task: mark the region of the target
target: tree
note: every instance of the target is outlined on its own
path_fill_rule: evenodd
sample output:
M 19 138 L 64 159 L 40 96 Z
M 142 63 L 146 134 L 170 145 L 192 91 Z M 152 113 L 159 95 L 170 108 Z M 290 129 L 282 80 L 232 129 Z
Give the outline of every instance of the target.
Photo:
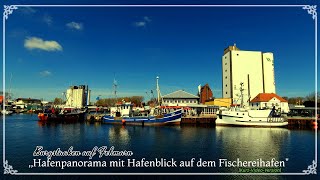
M 110 106 L 108 107 L 113 106 L 116 104 L 114 103 L 121 102 L 123 99 L 126 102 L 130 102 L 136 105 L 136 106 L 140 106 L 141 105 L 143 101 L 143 97 L 141 96 L 132 96 L 130 97 L 120 97 L 116 99 L 117 98 L 111 98 L 99 99 L 96 103 L 97 106 L 105 106 L 103 107 Z
M 315 105 L 315 99 L 316 95 L 314 91 L 313 93 L 311 93 L 305 97 L 305 100 L 303 104 L 307 107 L 315 107 L 316 103 Z M 320 98 L 319 93 L 317 93 L 317 97 L 318 105 L 319 107 Z
M 56 97 L 53 102 L 54 105 L 57 105 L 64 104 L 64 103 L 63 99 L 59 98 Z

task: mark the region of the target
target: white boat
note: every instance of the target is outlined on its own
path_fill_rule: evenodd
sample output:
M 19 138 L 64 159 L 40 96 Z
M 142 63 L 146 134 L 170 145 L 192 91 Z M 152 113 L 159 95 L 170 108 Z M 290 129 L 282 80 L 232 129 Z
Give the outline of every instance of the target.
M 13 111 L 7 110 L 1 110 L 1 114 L 10 115 L 14 112 Z
M 217 114 L 216 125 L 220 125 L 241 126 L 249 126 L 270 127 L 278 127 L 287 126 L 288 122 L 286 118 L 280 115 L 275 112 L 275 109 L 269 110 L 271 109 L 259 110 L 247 109 L 243 108 L 243 96 L 242 94 L 243 90 L 242 85 L 243 87 L 243 83 L 241 83 L 240 86 L 240 90 L 241 94 L 240 98 L 242 98 L 240 107 L 232 107 L 228 109 L 224 110 L 219 110 Z
M 288 121 L 284 117 L 274 116 L 272 110 L 254 110 L 234 109 L 231 109 L 227 110 L 220 110 L 217 115 L 216 124 L 217 125 L 221 125 L 242 126 L 250 126 L 269 127 L 277 127 L 286 126 L 288 125 Z

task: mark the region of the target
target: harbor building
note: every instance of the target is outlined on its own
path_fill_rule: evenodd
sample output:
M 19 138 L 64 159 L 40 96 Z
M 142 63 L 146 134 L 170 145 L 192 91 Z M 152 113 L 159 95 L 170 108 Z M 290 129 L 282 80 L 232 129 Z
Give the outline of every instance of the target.
M 255 97 L 260 93 L 276 93 L 275 83 L 274 68 L 274 62 L 273 53 L 269 52 L 264 53 L 260 51 L 250 51 L 240 50 L 236 45 L 232 45 L 225 49 L 222 58 L 222 88 L 223 98 L 232 98 L 232 104 L 240 104 L 241 98 L 240 87 L 240 83 L 243 83 L 244 90 L 243 93 L 244 105 L 248 106 L 251 99 Z
M 33 108 L 33 106 L 39 107 L 42 106 L 41 100 L 40 99 L 26 98 L 18 98 L 13 102 L 13 106 L 14 104 L 17 108 L 22 109 L 28 108 L 29 109 Z
M 200 97 L 184 91 L 185 90 L 179 90 L 172 93 L 162 96 L 164 106 L 180 108 L 183 108 L 185 115 L 189 115 L 193 116 L 200 115 L 208 115 L 210 116 L 214 114 L 218 110 L 217 106 L 209 106 L 204 104 L 200 104 Z
M 250 101 L 250 106 L 254 109 L 273 109 L 271 108 L 275 107 L 275 109 L 280 111 L 282 113 L 287 113 L 289 112 L 289 108 L 288 101 L 277 95 L 273 93 L 259 93 L 257 96 Z
M 231 98 L 215 98 L 213 99 L 205 102 L 205 105 L 211 106 L 224 107 L 229 108 L 232 103 L 231 100 Z
M 70 86 L 66 93 L 66 106 L 74 107 L 78 108 L 82 108 L 87 105 L 90 105 L 88 104 L 90 101 L 90 91 L 88 90 L 88 86 L 82 85 L 78 85 L 80 86 Z
M 191 106 L 199 104 L 199 96 L 194 95 L 190 93 L 186 92 L 183 90 L 180 90 L 173 92 L 169 94 L 162 96 L 163 102 L 165 104 L 168 106 Z

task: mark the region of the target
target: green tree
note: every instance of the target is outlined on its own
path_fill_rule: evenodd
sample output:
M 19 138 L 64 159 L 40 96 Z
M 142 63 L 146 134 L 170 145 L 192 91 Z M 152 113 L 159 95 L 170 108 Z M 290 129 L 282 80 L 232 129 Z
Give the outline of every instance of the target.
M 53 102 L 54 105 L 64 104 L 64 102 L 62 98 L 58 98 L 56 97 Z
M 144 98 L 141 96 L 130 96 L 132 97 L 127 97 L 111 98 L 99 99 L 96 103 L 97 106 L 105 106 L 103 107 L 109 106 L 107 107 L 115 106 L 115 103 L 120 102 L 122 102 L 123 99 L 125 102 L 130 102 L 136 105 L 136 106 L 140 106 L 143 101 Z

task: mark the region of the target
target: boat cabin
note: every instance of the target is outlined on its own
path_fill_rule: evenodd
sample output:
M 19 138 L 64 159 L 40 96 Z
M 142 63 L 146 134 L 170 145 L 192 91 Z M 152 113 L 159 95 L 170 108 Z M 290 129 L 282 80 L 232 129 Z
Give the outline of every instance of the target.
M 122 116 L 123 117 L 128 117 L 132 116 L 133 112 L 133 104 L 130 102 L 124 102 L 122 103 L 116 103 L 116 107 L 112 107 L 110 108 L 110 112 L 113 117 L 118 117 Z

